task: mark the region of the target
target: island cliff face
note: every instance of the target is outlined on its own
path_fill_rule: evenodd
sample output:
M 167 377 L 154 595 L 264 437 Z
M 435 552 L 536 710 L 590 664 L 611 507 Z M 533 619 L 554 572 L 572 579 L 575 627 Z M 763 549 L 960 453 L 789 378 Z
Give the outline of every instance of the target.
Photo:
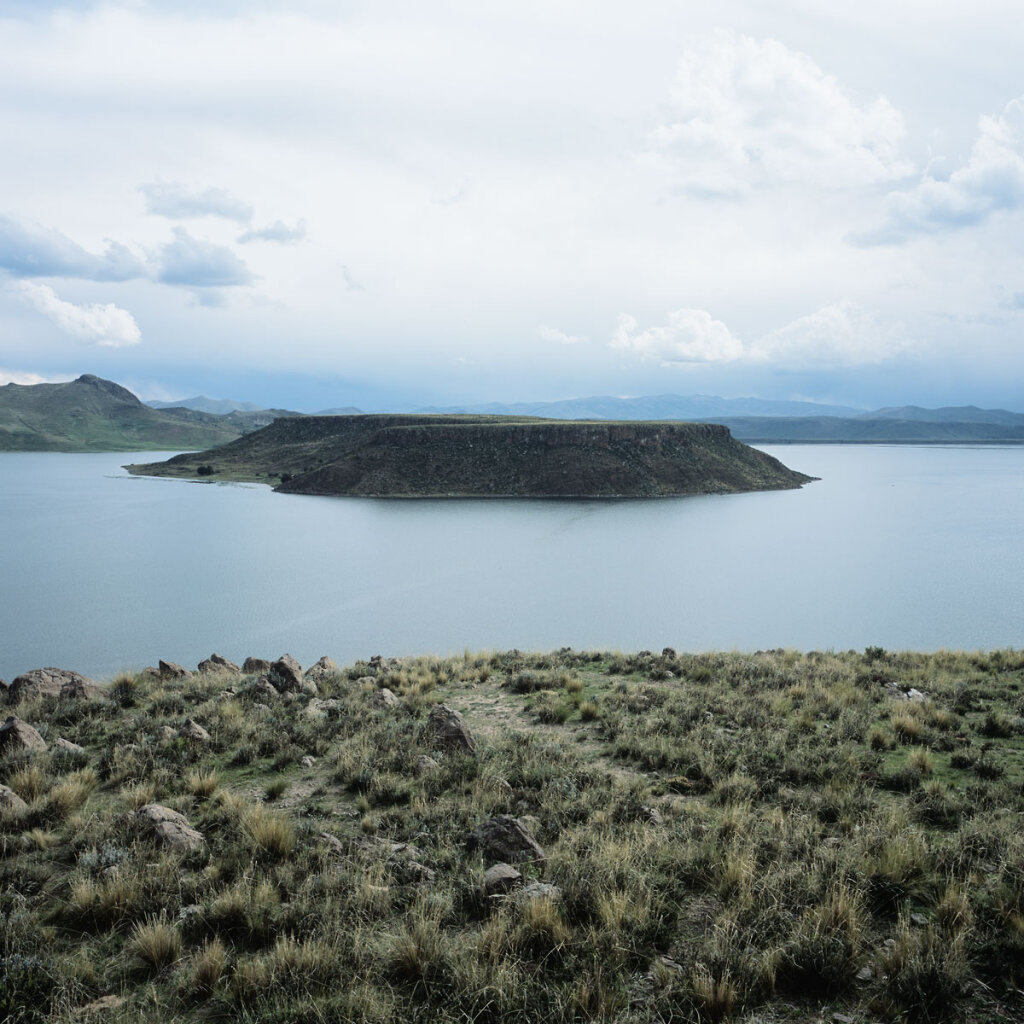
M 282 420 L 219 448 L 150 465 L 129 467 L 132 472 L 168 476 L 209 476 L 262 481 L 281 480 L 275 489 L 288 493 L 373 496 L 560 497 L 646 497 L 795 488 L 812 479 L 733 439 L 728 429 L 720 425 L 665 422 L 577 422 L 478 416 L 335 416 Z

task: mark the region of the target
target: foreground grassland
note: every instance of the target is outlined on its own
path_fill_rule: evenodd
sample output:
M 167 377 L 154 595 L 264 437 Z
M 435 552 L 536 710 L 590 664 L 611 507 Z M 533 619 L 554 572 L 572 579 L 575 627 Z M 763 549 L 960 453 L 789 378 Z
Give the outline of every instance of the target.
M 49 751 L 0 760 L 0 780 L 28 804 L 0 815 L 0 1019 L 35 1021 L 667 1021 L 1018 1021 L 1024 1014 L 1019 986 L 1024 957 L 1024 652 L 912 654 L 869 649 L 863 654 L 769 652 L 747 655 L 504 654 L 357 664 L 321 678 L 318 693 L 272 694 L 252 678 L 200 675 L 178 682 L 127 676 L 113 681 L 109 700 L 34 699 L 10 709 L 45 735 Z M 547 861 L 517 865 L 529 884 L 504 897 L 485 895 L 482 851 L 465 840 L 472 829 L 498 813 L 517 816 L 543 846 Z M 205 841 L 193 852 L 171 852 L 139 829 L 137 809 L 156 802 L 180 811 Z M 475 754 L 439 751 L 426 727 L 430 709 L 440 701 L 462 713 L 477 742 Z M 177 735 L 189 717 L 210 733 L 207 740 Z M 57 736 L 80 744 L 85 752 L 57 753 Z M 393 706 L 377 706 L 385 686 L 399 698 Z

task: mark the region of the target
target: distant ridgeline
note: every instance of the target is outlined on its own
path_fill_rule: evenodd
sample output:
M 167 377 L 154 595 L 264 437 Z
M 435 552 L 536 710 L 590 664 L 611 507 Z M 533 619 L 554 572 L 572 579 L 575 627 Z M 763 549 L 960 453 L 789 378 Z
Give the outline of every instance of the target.
M 795 488 L 813 479 L 734 439 L 726 427 L 710 424 L 659 422 L 563 421 L 476 415 L 358 415 L 279 419 L 265 428 L 208 451 L 177 456 L 167 462 L 127 467 L 135 474 L 184 477 L 207 476 L 276 484 L 282 492 L 326 495 L 415 496 L 643 497 Z
M 279 412 L 268 410 L 257 413 L 234 412 L 229 415 L 215 415 L 183 408 L 157 410 L 145 405 L 131 392 L 115 383 L 87 373 L 70 382 L 32 385 L 9 384 L 0 388 L 0 451 L 63 451 L 67 452 L 124 451 L 205 447 L 222 443 L 271 422 Z

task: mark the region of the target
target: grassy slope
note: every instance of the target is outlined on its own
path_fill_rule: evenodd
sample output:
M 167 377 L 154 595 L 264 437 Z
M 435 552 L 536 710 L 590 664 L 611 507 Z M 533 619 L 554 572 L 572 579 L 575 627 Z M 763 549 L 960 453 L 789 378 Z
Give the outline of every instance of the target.
M 175 413 L 158 411 L 143 404 L 130 392 L 111 382 L 87 374 L 73 382 L 25 386 L 10 384 L 0 388 L 0 451 L 122 451 L 206 447 L 232 439 L 240 433 L 239 425 L 211 415 L 182 410 Z
M 193 477 L 201 464 L 210 467 L 223 478 L 282 482 L 279 488 L 292 493 L 433 496 L 650 496 L 666 494 L 710 493 L 795 487 L 811 478 L 787 470 L 779 462 L 736 441 L 721 427 L 699 424 L 594 421 L 573 422 L 474 416 L 351 416 L 282 421 L 221 448 L 152 465 L 130 467 L 133 472 Z
M 31 802 L 27 811 L 0 819 L 0 995 L 13 1019 L 71 1021 L 82 1005 L 108 992 L 126 997 L 104 1020 L 413 1021 L 776 1021 L 949 1019 L 976 1022 L 1020 1020 L 1024 1009 L 1017 986 L 1024 959 L 1024 722 L 1021 718 L 1024 653 L 897 655 L 871 648 L 864 654 L 650 655 L 504 654 L 447 660 L 411 659 L 375 670 L 363 662 L 328 679 L 320 694 L 340 702 L 324 721 L 309 718 L 305 694 L 260 709 L 237 680 L 203 676 L 177 685 L 123 677 L 113 689 L 119 703 L 22 705 L 20 715 L 87 748 L 85 755 L 62 762 L 49 754 L 0 762 L 0 779 Z M 503 811 L 525 817 L 548 854 L 545 880 L 559 887 L 561 899 L 493 905 L 480 894 L 484 863 L 463 844 L 469 828 Z M 185 857 L 158 851 L 129 826 L 131 810 L 154 799 L 181 810 L 207 838 L 208 851 Z M 464 712 L 479 741 L 476 758 L 438 754 L 423 737 L 426 714 L 439 699 Z M 415 844 L 436 878 L 419 882 L 399 860 L 358 841 L 367 836 Z M 190 716 L 213 735 L 209 746 L 159 738 L 161 726 L 179 727 Z M 401 696 L 395 710 L 372 709 L 368 696 L 385 684 Z M 415 763 L 425 753 L 438 758 L 440 768 L 420 774 Z M 910 686 L 929 695 L 919 702 L 896 696 Z M 337 853 L 318 837 L 325 831 L 342 841 Z

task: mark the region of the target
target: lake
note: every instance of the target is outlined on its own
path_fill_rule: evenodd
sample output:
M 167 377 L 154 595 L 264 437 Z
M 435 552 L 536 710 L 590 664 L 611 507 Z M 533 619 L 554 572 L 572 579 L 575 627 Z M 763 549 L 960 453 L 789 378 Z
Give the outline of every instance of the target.
M 989 648 L 1021 645 L 1024 624 L 1024 447 L 906 447 L 789 445 L 762 447 L 793 468 L 823 478 L 799 490 L 737 495 L 622 501 L 375 499 L 277 495 L 265 487 L 129 477 L 120 464 L 162 458 L 129 454 L 0 453 L 0 529 L 4 596 L 0 608 L 0 678 L 45 665 L 72 668 L 101 679 L 165 659 L 192 666 L 215 650 L 234 660 L 290 652 L 305 665 L 326 653 L 343 665 L 361 657 L 511 648 L 679 649 L 843 649 L 879 645 L 890 649 Z

